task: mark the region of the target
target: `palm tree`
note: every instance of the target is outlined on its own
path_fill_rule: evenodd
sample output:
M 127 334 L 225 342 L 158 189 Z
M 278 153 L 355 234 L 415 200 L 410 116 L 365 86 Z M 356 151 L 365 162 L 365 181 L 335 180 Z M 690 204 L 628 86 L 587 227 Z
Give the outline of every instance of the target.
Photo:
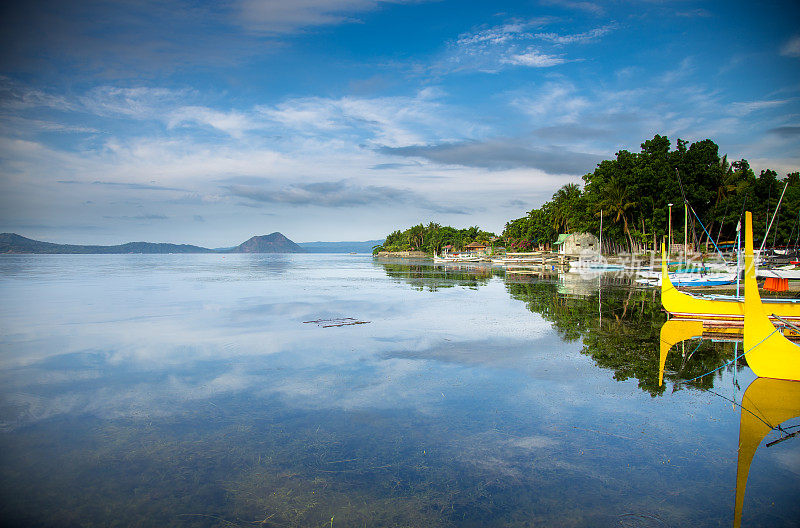
M 424 227 L 422 224 L 418 224 L 409 229 L 408 232 L 409 243 L 412 248 L 419 250 L 422 248 L 424 241 Z
M 608 181 L 602 188 L 602 197 L 597 206 L 603 211 L 608 213 L 613 219 L 612 221 L 616 223 L 623 222 L 624 231 L 628 239 L 631 251 L 633 251 L 633 241 L 628 224 L 627 211 L 635 207 L 638 203 L 632 200 L 631 194 L 629 188 L 620 182 L 617 178 Z
M 572 183 L 563 186 L 553 195 L 552 200 L 551 219 L 553 227 L 558 231 L 569 232 L 570 226 L 570 219 L 575 212 L 571 209 L 576 205 L 575 203 L 580 196 L 581 190 L 577 184 Z

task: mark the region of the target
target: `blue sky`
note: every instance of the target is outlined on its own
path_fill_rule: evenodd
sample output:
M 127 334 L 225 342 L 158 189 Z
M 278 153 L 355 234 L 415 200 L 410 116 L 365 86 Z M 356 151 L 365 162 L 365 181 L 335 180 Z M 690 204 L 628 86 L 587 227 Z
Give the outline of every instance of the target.
M 373 239 L 422 221 L 501 231 L 506 221 L 520 216 L 622 149 L 638 151 L 640 143 L 656 134 L 693 141 L 711 138 L 731 160 L 746 158 L 756 170 L 772 168 L 782 175 L 800 169 L 800 6 L 794 1 L 741 2 L 532 0 L 515 2 L 330 0 L 265 1 L 100 0 L 68 2 L 38 1 L 0 7 L 0 229 L 43 240 L 78 243 L 119 243 L 134 240 L 184 242 L 213 247 L 234 245 L 254 235 L 280 231 L 295 241 Z

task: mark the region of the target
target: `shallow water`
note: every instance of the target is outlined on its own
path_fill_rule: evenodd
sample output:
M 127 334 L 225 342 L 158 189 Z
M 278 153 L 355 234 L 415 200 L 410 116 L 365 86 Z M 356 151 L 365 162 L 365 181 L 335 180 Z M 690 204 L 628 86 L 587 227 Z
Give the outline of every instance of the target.
M 729 526 L 733 524 L 740 420 L 742 394 L 755 377 L 740 361 L 689 384 L 680 383 L 720 367 L 735 357 L 735 344 L 693 340 L 675 346 L 667 359 L 664 387 L 658 384 L 659 334 L 664 319 L 656 292 L 634 288 L 623 279 L 507 277 L 488 268 L 452 269 L 417 263 L 381 263 L 363 255 L 2 255 L 0 263 L 0 516 L 9 526 Z M 771 433 L 757 451 L 749 473 L 742 526 L 798 526 L 800 513 L 800 437 L 766 447 L 779 433 Z M 366 324 L 330 326 L 309 321 L 353 318 Z M 800 423 L 796 418 L 783 425 L 788 432 Z

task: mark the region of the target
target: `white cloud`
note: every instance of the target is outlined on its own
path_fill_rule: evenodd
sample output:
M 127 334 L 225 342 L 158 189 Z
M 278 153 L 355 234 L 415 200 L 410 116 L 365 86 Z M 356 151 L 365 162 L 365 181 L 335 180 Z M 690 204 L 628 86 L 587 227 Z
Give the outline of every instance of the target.
M 171 128 L 193 124 L 208 126 L 221 131 L 235 138 L 241 138 L 247 132 L 264 126 L 254 121 L 250 116 L 238 111 L 221 111 L 199 106 L 185 106 L 174 111 L 167 116 L 167 126 Z
M 531 29 L 553 23 L 553 19 L 545 17 L 523 21 L 514 21 L 498 26 L 460 35 L 458 39 L 450 45 L 447 53 L 434 69 L 443 72 L 474 71 L 489 73 L 497 73 L 507 67 L 527 67 L 538 68 L 558 66 L 570 61 L 561 56 L 531 45 L 532 41 L 542 41 L 547 45 L 558 47 L 573 44 L 587 43 L 601 38 L 617 28 L 616 24 L 610 24 L 581 33 L 562 35 L 551 32 L 532 33 Z
M 0 106 L 3 110 L 12 112 L 38 108 L 50 108 L 66 111 L 75 110 L 74 102 L 70 101 L 67 97 L 46 92 L 42 90 L 19 83 L 7 77 L 0 76 Z
M 788 103 L 788 100 L 760 100 L 762 101 L 737 102 L 730 105 L 730 113 L 734 115 L 741 116 L 764 110 L 780 107 Z
M 523 32 L 532 26 L 538 25 L 544 22 L 544 20 L 536 20 L 538 21 L 520 22 L 511 23 L 483 30 L 470 34 L 461 34 L 455 44 L 459 46 L 472 46 L 488 44 L 493 45 L 501 44 L 518 39 L 523 36 L 531 36 Z
M 415 3 L 415 0 L 293 0 L 288 2 L 281 0 L 239 0 L 234 8 L 237 13 L 237 20 L 244 27 L 252 31 L 269 34 L 282 34 L 296 32 L 310 27 L 332 25 L 358 21 L 356 15 L 380 8 L 382 4 L 394 4 Z
M 221 109 L 199 104 L 187 104 L 202 98 L 190 89 L 171 89 L 160 87 L 136 87 L 100 86 L 72 98 L 56 96 L 40 90 L 32 90 L 20 85 L 10 85 L 7 89 L 16 95 L 6 97 L 6 111 L 13 114 L 7 118 L 25 122 L 25 130 L 31 133 L 51 131 L 104 133 L 101 126 L 89 127 L 86 115 L 117 119 L 118 124 L 129 120 L 140 123 L 128 127 L 121 132 L 114 132 L 103 144 L 107 150 L 116 151 L 120 137 L 152 137 L 154 132 L 160 135 L 193 127 L 208 128 L 222 132 L 234 139 L 250 139 L 262 143 L 266 141 L 280 142 L 284 148 L 292 149 L 306 138 L 319 138 L 376 145 L 399 146 L 424 142 L 430 139 L 457 139 L 473 132 L 480 127 L 452 116 L 440 101 L 444 95 L 440 90 L 430 87 L 422 89 L 413 95 L 369 98 L 347 96 L 336 98 L 314 97 L 287 99 L 277 104 L 238 108 Z M 44 107 L 68 113 L 63 122 L 35 120 L 24 117 L 29 109 Z M 80 121 L 81 127 L 71 124 L 70 119 Z M 152 125 L 160 127 L 154 131 Z
M 548 55 L 531 48 L 522 53 L 511 55 L 508 57 L 501 59 L 501 62 L 508 64 L 540 68 L 556 66 L 567 62 L 566 60 L 560 57 L 552 55 Z
M 554 33 L 539 33 L 534 36 L 537 38 L 557 44 L 563 44 L 584 43 L 596 40 L 608 34 L 617 28 L 616 24 L 610 24 L 586 32 L 574 34 L 562 35 Z
M 545 5 L 551 5 L 560 6 L 565 8 L 589 12 L 595 14 L 602 14 L 604 11 L 603 7 L 599 4 L 594 2 L 567 0 L 540 0 L 541 3 Z
M 780 54 L 784 56 L 793 57 L 800 57 L 800 35 L 796 35 L 791 38 L 781 47 Z
M 23 136 L 27 137 L 42 132 L 51 132 L 73 134 L 97 134 L 99 131 L 95 128 L 86 126 L 63 123 L 52 120 L 32 119 L 16 116 L 4 116 L 0 123 L 0 134 L 17 137 Z
M 100 86 L 93 89 L 78 99 L 83 108 L 90 113 L 101 116 L 122 116 L 134 119 L 147 119 L 160 118 L 166 110 L 175 107 L 191 93 L 187 90 L 178 90 L 156 87 L 132 87 Z
M 346 97 L 338 98 L 310 98 L 290 99 L 272 107 L 261 106 L 256 109 L 264 118 L 293 132 L 315 137 L 348 137 L 370 145 L 391 146 L 401 146 L 424 142 L 432 138 L 457 137 L 476 132 L 479 127 L 467 121 L 456 118 L 440 100 L 442 94 L 436 89 L 426 88 L 411 96 L 404 96 L 369 98 Z
M 125 117 L 139 120 L 161 118 L 166 110 L 175 107 L 194 93 L 186 89 L 178 90 L 159 87 L 126 87 L 103 85 L 93 88 L 82 95 L 71 97 L 32 87 L 0 76 L 0 107 L 9 112 L 19 114 L 36 109 L 48 109 L 68 113 L 87 113 L 98 116 L 109 117 Z M 55 130 L 55 123 L 50 125 Z
M 538 93 L 515 97 L 510 104 L 545 125 L 547 123 L 568 123 L 575 122 L 581 113 L 590 107 L 590 101 L 584 96 L 578 95 L 576 87 L 569 83 L 548 83 Z
M 662 84 L 670 84 L 677 83 L 688 78 L 694 71 L 694 59 L 691 57 L 686 57 L 681 60 L 677 67 L 666 71 L 659 77 L 659 82 Z
M 274 106 L 257 106 L 255 110 L 265 118 L 288 128 L 299 132 L 330 131 L 343 127 L 342 116 L 336 103 L 329 99 L 313 97 L 287 100 Z

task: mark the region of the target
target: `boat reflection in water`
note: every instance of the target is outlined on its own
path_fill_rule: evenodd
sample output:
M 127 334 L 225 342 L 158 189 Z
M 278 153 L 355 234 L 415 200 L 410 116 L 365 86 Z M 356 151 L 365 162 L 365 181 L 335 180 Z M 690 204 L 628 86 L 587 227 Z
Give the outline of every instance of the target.
M 685 341 L 699 338 L 720 343 L 734 343 L 733 359 L 728 363 L 733 363 L 733 371 L 736 372 L 739 368 L 737 359 L 739 355 L 739 345 L 743 340 L 742 327 L 720 325 L 717 321 L 709 321 L 674 318 L 665 322 L 660 332 L 659 382 L 659 386 L 663 385 L 665 368 L 669 351 L 676 345 Z M 718 366 L 725 366 L 725 362 L 718 359 Z M 680 382 L 685 383 L 689 376 L 685 376 Z M 687 358 L 684 353 L 684 368 Z
M 738 528 L 741 524 L 746 487 L 751 464 L 758 448 L 770 433 L 777 433 L 778 438 L 765 444 L 768 448 L 798 434 L 800 425 L 795 424 L 790 427 L 783 425 L 787 420 L 800 417 L 800 382 L 787 380 L 758 377 L 746 389 L 739 405 L 741 409 L 738 450 L 734 519 L 734 527 Z M 735 343 L 741 342 L 743 337 L 741 328 L 730 328 L 714 327 L 712 321 L 670 319 L 661 328 L 659 368 L 659 385 L 663 385 L 664 372 L 668 354 L 675 345 L 690 339 L 712 339 L 716 341 L 731 341 Z
M 746 486 L 751 464 L 757 449 L 768 434 L 776 430 L 781 434 L 780 438 L 766 443 L 767 448 L 797 434 L 780 428 L 781 424 L 793 418 L 800 417 L 800 382 L 757 377 L 747 388 L 742 399 L 739 437 L 734 526 L 738 528 L 741 524 Z

